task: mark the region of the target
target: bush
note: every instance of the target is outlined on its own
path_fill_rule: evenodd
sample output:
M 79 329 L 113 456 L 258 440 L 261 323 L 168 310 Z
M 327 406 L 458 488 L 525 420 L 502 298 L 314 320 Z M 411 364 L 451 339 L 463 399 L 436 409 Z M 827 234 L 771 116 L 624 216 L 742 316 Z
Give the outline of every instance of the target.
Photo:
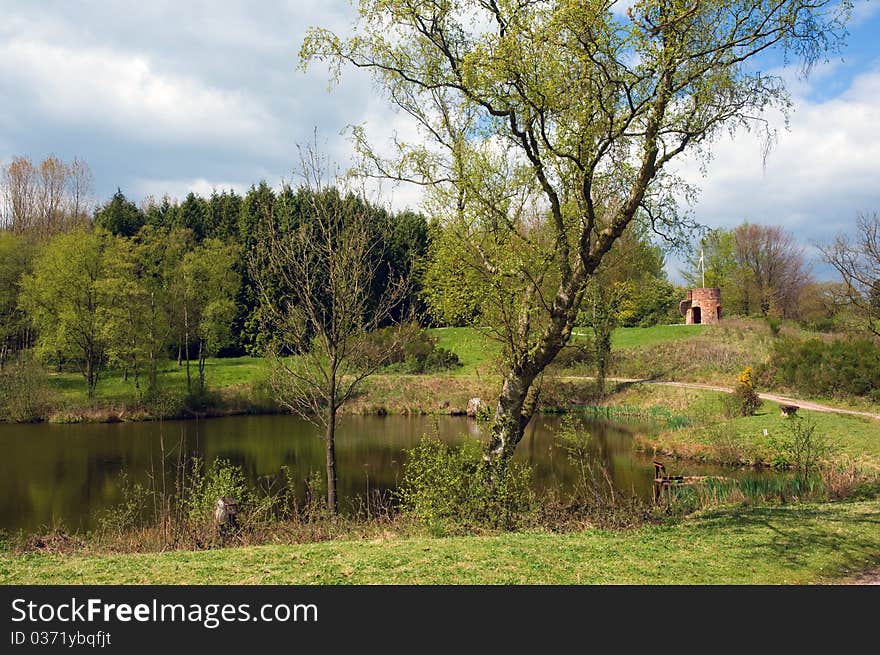
M 125 471 L 120 474 L 119 487 L 122 498 L 119 503 L 101 512 L 97 518 L 100 529 L 105 532 L 121 534 L 144 526 L 148 522 L 146 508 L 150 507 L 151 495 L 148 488 L 139 483 L 132 483 Z
M 42 367 L 39 363 L 30 358 L 26 358 L 5 366 L 0 374 L 0 420 L 5 419 L 17 422 L 34 422 L 43 418 L 50 403 L 50 391 L 46 374 Z
M 439 440 L 425 437 L 418 445 L 408 451 L 401 484 L 397 493 L 402 513 L 415 519 L 436 534 L 467 531 L 476 528 L 499 529 L 514 529 L 524 524 L 534 510 L 534 495 L 531 488 L 531 469 L 520 462 L 485 462 L 479 442 L 469 440 L 459 446 L 450 446 Z
M 752 416 L 761 407 L 762 401 L 754 389 L 751 367 L 746 367 L 739 376 L 734 392 L 734 396 L 736 400 L 736 406 L 741 416 Z
M 203 462 L 196 458 L 191 463 L 190 489 L 182 500 L 187 517 L 196 525 L 210 520 L 217 499 L 226 496 L 231 497 L 238 501 L 239 509 L 246 511 L 254 502 L 253 492 L 247 481 L 241 468 L 223 459 L 216 459 L 206 468 Z
M 803 393 L 822 396 L 831 395 L 880 397 L 880 349 L 873 342 L 866 340 L 837 340 L 827 343 L 816 339 L 802 341 L 787 339 L 775 346 L 763 375 L 766 379 Z
M 816 432 L 816 424 L 810 419 L 794 416 L 789 419 L 785 435 L 772 441 L 775 453 L 773 464 L 780 468 L 791 468 L 800 482 L 807 483 L 819 470 L 819 465 L 832 451 L 832 447 L 826 435 Z
M 593 362 L 592 350 L 590 345 L 582 346 L 570 344 L 561 349 L 552 362 L 555 367 L 562 368 L 570 368 L 579 365 L 591 365 Z
M 386 352 L 385 365 L 396 366 L 409 374 L 420 374 L 451 369 L 460 366 L 460 360 L 454 352 L 436 345 L 436 339 L 429 333 L 421 328 L 415 322 L 398 327 L 390 327 L 375 331 L 369 335 L 365 349 L 365 353 L 374 352 Z

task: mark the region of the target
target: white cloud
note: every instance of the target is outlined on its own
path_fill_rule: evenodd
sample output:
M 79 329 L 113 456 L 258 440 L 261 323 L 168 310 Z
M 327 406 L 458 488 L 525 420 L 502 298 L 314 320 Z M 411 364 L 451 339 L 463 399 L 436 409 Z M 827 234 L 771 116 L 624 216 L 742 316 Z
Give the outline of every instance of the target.
M 233 189 L 236 193 L 243 194 L 247 192 L 248 186 L 240 183 L 227 181 L 223 182 L 199 178 L 184 180 L 136 178 L 131 185 L 132 197 L 139 197 L 144 198 L 151 196 L 158 201 L 166 195 L 173 199 L 181 201 L 191 192 L 206 198 L 210 196 L 213 191 L 221 192 Z
M 156 72 L 148 56 L 97 49 L 71 49 L 36 41 L 15 39 L 0 45 L 0 76 L 17 85 L 23 94 L 31 94 L 42 114 L 69 125 L 109 127 L 128 138 L 133 136 L 151 142 L 196 142 L 226 139 L 263 141 L 261 136 L 272 129 L 273 117 L 241 94 L 211 87 L 193 78 Z
M 847 91 L 832 99 L 814 102 L 807 99 L 809 87 L 798 87 L 789 129 L 785 131 L 781 116 L 770 116 L 771 120 L 779 129 L 778 140 L 764 166 L 758 136 L 741 130 L 713 145 L 713 160 L 709 163 L 706 177 L 701 176 L 695 163 L 690 162 L 679 169 L 685 178 L 703 189 L 695 208 L 696 219 L 710 226 L 732 226 L 746 219 L 754 222 L 782 225 L 794 232 L 805 245 L 813 241 L 825 241 L 837 232 L 853 228 L 857 212 L 880 208 L 880 188 L 877 184 L 877 167 L 880 155 L 880 70 L 873 70 L 855 78 Z

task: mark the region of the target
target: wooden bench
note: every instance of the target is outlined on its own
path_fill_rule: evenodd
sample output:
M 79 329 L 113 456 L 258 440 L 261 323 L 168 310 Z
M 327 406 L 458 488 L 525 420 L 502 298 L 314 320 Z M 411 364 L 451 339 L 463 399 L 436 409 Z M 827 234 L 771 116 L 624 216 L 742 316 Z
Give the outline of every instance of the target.
M 784 404 L 780 405 L 781 415 L 787 418 L 795 416 L 799 406 L 791 404 Z

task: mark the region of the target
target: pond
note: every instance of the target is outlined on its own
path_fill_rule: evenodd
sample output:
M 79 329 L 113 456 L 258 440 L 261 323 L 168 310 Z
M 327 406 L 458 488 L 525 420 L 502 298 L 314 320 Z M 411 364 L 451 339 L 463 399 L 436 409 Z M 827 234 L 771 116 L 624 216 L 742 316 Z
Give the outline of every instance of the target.
M 311 471 L 324 472 L 324 446 L 317 429 L 299 418 L 282 415 L 256 415 L 201 420 L 133 423 L 57 425 L 51 424 L 21 425 L 0 423 L 0 530 L 33 530 L 60 524 L 71 530 L 87 530 L 95 525 L 97 513 L 121 501 L 120 475 L 124 470 L 132 480 L 146 481 L 152 472 L 160 471 L 163 448 L 170 468 L 180 448 L 209 462 L 219 457 L 241 466 L 252 483 L 264 485 L 286 465 L 293 471 L 302 488 Z M 341 509 L 351 508 L 372 489 L 393 490 L 400 478 L 405 450 L 417 444 L 423 435 L 432 435 L 451 443 L 469 436 L 482 439 L 480 425 L 461 417 L 344 416 L 338 427 L 337 460 Z M 593 438 L 591 455 L 604 467 L 617 490 L 650 499 L 653 474 L 650 455 L 634 451 L 631 431 L 625 426 L 597 420 L 585 419 Z M 537 416 L 531 423 L 515 456 L 532 464 L 537 489 L 555 486 L 564 490 L 576 476 L 555 436 L 561 423 L 557 416 Z M 717 474 L 720 469 L 689 463 L 674 463 L 668 468 L 693 474 Z

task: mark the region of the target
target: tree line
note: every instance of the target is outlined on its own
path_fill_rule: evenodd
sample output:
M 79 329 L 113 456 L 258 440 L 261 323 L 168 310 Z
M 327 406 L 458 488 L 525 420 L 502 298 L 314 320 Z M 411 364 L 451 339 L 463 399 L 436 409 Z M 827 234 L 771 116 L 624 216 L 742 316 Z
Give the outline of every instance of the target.
M 0 366 L 17 353 L 34 352 L 45 365 L 80 369 L 91 397 L 103 372 L 112 369 L 131 379 L 141 394 L 156 390 L 159 365 L 170 358 L 186 368 L 189 391 L 205 392 L 205 358 L 215 355 L 266 354 L 271 333 L 268 294 L 280 303 L 290 294 L 279 277 L 257 286 L 270 263 L 255 256 L 267 234 L 294 233 L 314 220 L 317 204 L 343 221 L 356 215 L 370 235 L 373 277 L 368 297 L 377 302 L 391 275 L 404 275 L 418 285 L 418 271 L 427 249 L 428 229 L 424 216 L 411 212 L 391 212 L 360 197 L 334 189 L 316 190 L 284 184 L 277 191 L 262 181 L 242 196 L 233 191 L 215 192 L 207 199 L 190 192 L 180 203 L 165 196 L 159 203 L 150 198 L 137 206 L 120 191 L 80 220 L 48 224 L 38 222 L 7 222 L 0 232 L 0 312 L 2 319 Z M 422 310 L 418 287 L 414 286 L 387 317 L 389 323 Z M 17 158 L 5 171 L 20 166 Z

